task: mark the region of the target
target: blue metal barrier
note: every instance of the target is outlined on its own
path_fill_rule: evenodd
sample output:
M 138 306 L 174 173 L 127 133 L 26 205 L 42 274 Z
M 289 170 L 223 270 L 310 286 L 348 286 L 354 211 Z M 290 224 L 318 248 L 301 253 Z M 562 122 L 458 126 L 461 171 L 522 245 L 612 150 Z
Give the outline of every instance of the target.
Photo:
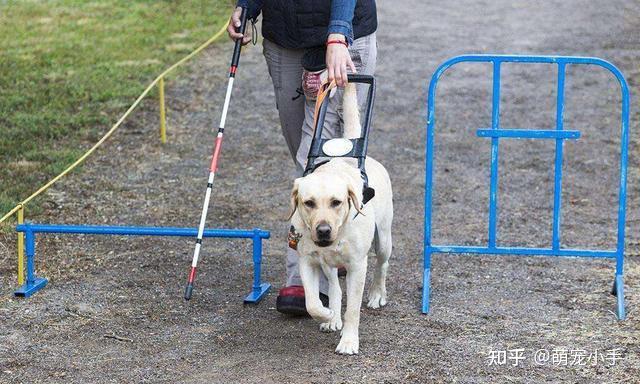
M 25 233 L 25 245 L 27 260 L 27 282 L 15 291 L 15 296 L 28 297 L 46 286 L 47 278 L 37 277 L 35 271 L 35 247 L 36 233 L 81 234 L 106 235 L 147 236 L 195 237 L 197 233 L 197 228 L 153 227 L 107 226 L 63 225 L 51 225 L 26 223 L 17 226 L 16 231 Z M 253 284 L 251 292 L 244 299 L 245 303 L 258 303 L 270 289 L 270 284 L 261 282 L 262 244 L 262 240 L 270 238 L 270 232 L 255 228 L 251 230 L 227 229 L 205 229 L 203 237 L 232 238 L 243 238 L 252 239 L 253 245 Z
M 491 55 L 462 55 L 450 59 L 439 66 L 433 75 L 429 86 L 428 105 L 426 151 L 425 216 L 424 225 L 424 263 L 422 313 L 428 313 L 430 296 L 431 254 L 436 253 L 455 253 L 529 255 L 604 258 L 616 259 L 616 269 L 612 293 L 617 296 L 617 316 L 622 321 L 625 317 L 623 272 L 625 229 L 627 164 L 629 135 L 629 89 L 623 74 L 613 65 L 603 59 L 584 57 Z M 565 77 L 566 67 L 570 64 L 601 66 L 612 73 L 620 83 L 622 100 L 621 119 L 621 140 L 617 230 L 617 245 L 615 250 L 566 249 L 561 247 L 561 202 L 563 147 L 563 141 L 567 139 L 576 139 L 580 137 L 580 131 L 564 130 L 563 121 Z M 492 107 L 492 121 L 491 128 L 477 130 L 477 136 L 491 138 L 490 189 L 489 200 L 488 235 L 488 246 L 480 246 L 433 245 L 431 236 L 432 224 L 432 203 L 434 160 L 434 135 L 436 120 L 435 110 L 436 88 L 439 79 L 447 69 L 461 62 L 480 62 L 493 64 Z M 497 246 L 497 234 L 498 147 L 501 138 L 534 139 L 555 139 L 554 194 L 552 228 L 552 242 L 550 248 L 529 248 Z M 500 72 L 502 63 L 543 63 L 557 65 L 556 130 L 511 129 L 500 128 Z

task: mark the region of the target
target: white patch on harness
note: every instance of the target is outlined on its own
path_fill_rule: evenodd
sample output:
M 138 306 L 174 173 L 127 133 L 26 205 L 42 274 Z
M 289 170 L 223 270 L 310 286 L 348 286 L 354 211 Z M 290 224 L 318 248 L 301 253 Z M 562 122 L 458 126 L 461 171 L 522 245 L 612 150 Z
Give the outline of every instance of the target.
M 351 140 L 342 138 L 332 139 L 327 141 L 323 146 L 323 151 L 327 156 L 336 157 L 343 156 L 351 152 L 353 148 L 353 144 Z

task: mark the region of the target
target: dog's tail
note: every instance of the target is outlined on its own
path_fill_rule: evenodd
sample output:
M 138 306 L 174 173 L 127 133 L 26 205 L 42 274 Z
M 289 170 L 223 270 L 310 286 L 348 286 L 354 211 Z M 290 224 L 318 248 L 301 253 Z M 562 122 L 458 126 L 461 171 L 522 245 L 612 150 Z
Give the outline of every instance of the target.
M 344 138 L 350 139 L 361 138 L 361 124 L 357 98 L 356 83 L 348 83 L 344 90 L 343 99 L 343 110 L 344 132 Z

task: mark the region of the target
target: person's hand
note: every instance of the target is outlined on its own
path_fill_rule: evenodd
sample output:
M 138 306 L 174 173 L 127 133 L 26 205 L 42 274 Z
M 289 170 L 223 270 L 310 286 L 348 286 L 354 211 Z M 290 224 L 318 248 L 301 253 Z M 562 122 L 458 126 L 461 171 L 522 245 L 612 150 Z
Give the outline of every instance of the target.
M 242 38 L 242 46 L 247 44 L 252 40 L 251 32 L 251 28 L 246 28 L 244 36 L 242 33 L 236 32 L 236 28 L 240 28 L 241 24 L 241 20 L 240 19 L 242 11 L 242 7 L 237 7 L 232 14 L 228 24 L 227 31 L 230 38 L 235 41 Z
M 352 73 L 356 73 L 357 72 L 350 56 L 348 48 L 345 45 L 337 43 L 327 45 L 326 56 L 326 64 L 328 72 L 328 78 L 329 82 L 335 80 L 338 86 L 343 87 L 348 83 L 347 72 L 347 68 L 351 69 Z M 336 40 L 346 41 L 345 35 L 339 34 L 330 34 L 327 41 Z

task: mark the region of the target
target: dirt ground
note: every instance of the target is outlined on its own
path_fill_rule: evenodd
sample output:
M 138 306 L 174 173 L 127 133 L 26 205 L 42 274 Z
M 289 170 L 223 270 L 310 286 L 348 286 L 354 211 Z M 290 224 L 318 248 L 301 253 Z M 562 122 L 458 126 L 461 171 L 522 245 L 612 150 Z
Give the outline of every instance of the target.
M 614 315 L 615 298 L 609 294 L 615 267 L 611 260 L 492 256 L 433 256 L 432 313 L 420 314 L 426 86 L 437 65 L 453 55 L 467 53 L 565 54 L 608 58 L 623 71 L 637 95 L 640 76 L 640 6 L 637 1 L 574 0 L 534 2 L 465 0 L 446 2 L 411 0 L 379 2 L 378 94 L 369 153 L 389 168 L 395 191 L 394 247 L 388 285 L 390 303 L 381 310 L 362 309 L 360 356 L 346 357 L 333 354 L 339 335 L 320 333 L 313 319 L 284 317 L 275 310 L 275 292 L 284 283 L 285 219 L 293 167 L 280 133 L 270 82 L 259 46 L 246 50 L 241 61 L 209 223 L 214 227 L 263 228 L 273 232 L 265 247 L 264 278 L 275 287 L 259 306 L 241 304 L 251 285 L 250 244 L 241 240 L 206 240 L 194 297 L 188 304 L 181 298 L 194 243 L 191 239 L 132 238 L 87 236 L 41 236 L 37 246 L 37 273 L 50 279 L 49 287 L 27 300 L 14 299 L 15 236 L 4 236 L 0 250 L 0 382 L 67 383 L 152 382 L 218 383 L 435 382 L 486 383 L 640 383 L 640 324 L 638 320 L 640 261 L 633 251 L 639 232 L 638 99 L 632 99 L 632 137 L 629 180 L 628 255 L 625 267 L 628 320 L 619 323 Z M 30 219 L 37 222 L 193 226 L 197 223 L 205 185 L 207 161 L 223 98 L 231 43 L 215 45 L 169 88 L 169 144 L 158 144 L 156 104 L 150 101 L 82 170 L 61 182 L 45 196 L 47 211 Z M 620 92 L 613 78 L 600 68 L 569 68 L 565 128 L 581 130 L 582 139 L 565 144 L 563 246 L 613 248 L 615 241 Z M 462 65 L 443 76 L 438 94 L 437 174 L 434 235 L 438 243 L 483 244 L 487 239 L 489 140 L 476 137 L 475 129 L 490 126 L 490 68 L 485 65 Z M 499 242 L 504 245 L 549 246 L 551 234 L 553 142 L 502 140 L 500 149 Z M 502 127 L 551 128 L 555 123 L 555 70 L 542 65 L 504 67 Z M 559 351 L 564 348 L 589 354 L 618 350 L 623 358 L 616 362 L 592 359 L 588 364 L 533 361 L 536 350 Z M 519 365 L 489 365 L 492 352 L 525 349 Z

